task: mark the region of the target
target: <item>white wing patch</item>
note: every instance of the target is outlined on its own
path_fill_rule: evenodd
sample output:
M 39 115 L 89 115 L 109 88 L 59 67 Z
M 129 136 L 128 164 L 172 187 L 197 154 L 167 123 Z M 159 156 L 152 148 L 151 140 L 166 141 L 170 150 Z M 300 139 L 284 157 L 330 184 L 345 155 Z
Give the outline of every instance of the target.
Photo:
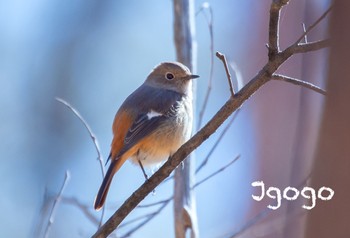
M 160 113 L 152 110 L 151 111 L 147 113 L 147 117 L 149 121 L 151 118 L 162 116 L 164 115 Z

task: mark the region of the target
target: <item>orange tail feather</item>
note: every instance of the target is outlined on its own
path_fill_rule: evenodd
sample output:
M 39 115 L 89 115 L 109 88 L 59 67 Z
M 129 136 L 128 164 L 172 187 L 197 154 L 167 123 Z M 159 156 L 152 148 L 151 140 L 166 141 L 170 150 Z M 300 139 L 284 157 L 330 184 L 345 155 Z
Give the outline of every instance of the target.
M 101 185 L 97 195 L 94 202 L 94 209 L 96 210 L 100 210 L 103 206 L 105 202 L 109 189 L 110 186 L 114 175 L 120 168 L 125 161 L 121 158 L 115 160 L 114 161 L 113 159 L 109 167 Z

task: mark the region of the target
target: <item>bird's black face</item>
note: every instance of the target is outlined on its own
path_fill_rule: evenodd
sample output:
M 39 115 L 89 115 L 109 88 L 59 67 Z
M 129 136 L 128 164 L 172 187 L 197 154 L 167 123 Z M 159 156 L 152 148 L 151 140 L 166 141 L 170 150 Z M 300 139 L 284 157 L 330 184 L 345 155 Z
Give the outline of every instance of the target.
M 191 79 L 200 77 L 196 75 L 192 75 L 190 71 L 187 67 L 180 63 L 174 62 L 165 62 L 157 66 L 146 79 L 146 83 L 148 83 L 151 85 L 162 88 L 176 91 L 181 93 L 185 93 L 188 89 L 188 85 L 190 84 Z

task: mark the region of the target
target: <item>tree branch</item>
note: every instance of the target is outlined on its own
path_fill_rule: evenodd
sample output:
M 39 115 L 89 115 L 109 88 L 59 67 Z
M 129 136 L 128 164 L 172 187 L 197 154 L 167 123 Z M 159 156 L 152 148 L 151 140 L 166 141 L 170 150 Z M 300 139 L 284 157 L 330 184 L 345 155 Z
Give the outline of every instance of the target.
M 283 6 L 287 4 L 288 4 L 289 0 L 273 0 L 270 9 L 269 33 L 268 56 L 271 60 L 276 54 L 280 52 L 279 43 L 279 26 L 280 12 Z
M 273 74 L 272 77 L 273 81 L 274 80 L 282 81 L 290 83 L 297 85 L 299 85 L 312 90 L 319 93 L 323 95 L 326 95 L 326 91 L 315 85 L 311 83 L 307 82 L 301 80 L 286 76 L 278 74 Z
M 44 237 L 47 238 L 49 237 L 49 233 L 52 225 L 54 221 L 54 219 L 58 205 L 62 198 L 63 192 L 70 178 L 70 174 L 68 170 L 67 170 L 65 174 L 65 178 L 59 193 L 55 200 L 51 211 L 50 214 L 49 220 L 45 230 Z
M 231 161 L 229 163 L 222 167 L 218 170 L 208 176 L 202 180 L 196 183 L 192 188 L 193 189 L 205 182 L 216 175 L 223 171 L 230 166 L 240 158 L 240 155 L 237 156 Z
M 103 159 L 99 145 L 98 141 L 95 135 L 88 124 L 78 111 L 71 105 L 66 101 L 63 99 L 56 97 L 56 100 L 64 105 L 69 108 L 80 121 L 81 121 L 88 132 L 93 142 L 98 156 L 98 161 L 99 159 L 102 175 L 103 178 L 105 175 L 105 171 Z
M 211 7 L 208 2 L 205 2 L 200 9 L 196 14 L 196 15 L 201 12 L 203 12 L 203 14 L 206 20 L 209 30 L 210 38 L 210 68 L 209 79 L 207 89 L 202 107 L 200 111 L 199 116 L 198 124 L 196 130 L 202 126 L 202 122 L 207 105 L 212 87 L 213 74 L 214 64 L 214 45 L 213 24 L 213 12 Z M 208 9 L 210 17 L 208 18 L 204 11 L 204 9 Z
M 174 229 L 176 238 L 186 238 L 186 233 L 190 233 L 192 238 L 198 237 L 198 229 L 196 207 L 195 198 L 195 194 L 191 187 L 195 179 L 194 173 L 195 163 L 195 155 L 191 154 L 186 160 L 183 160 L 183 166 L 176 169 L 174 175 L 174 201 L 173 205 L 174 217 Z M 195 25 L 194 4 L 194 0 L 173 0 L 174 18 L 174 40 L 176 51 L 176 60 L 188 66 L 191 72 L 196 72 L 196 60 L 197 54 L 195 38 Z M 194 113 L 196 106 L 195 107 L 196 95 L 196 87 L 195 85 L 191 88 L 193 95 L 193 105 L 189 108 L 188 113 L 193 117 L 195 122 L 195 117 Z M 192 121 L 188 123 L 194 124 Z
M 232 98 L 233 97 L 235 93 L 233 87 L 230 71 L 229 72 L 227 61 L 225 55 L 219 52 L 216 52 L 216 56 L 221 60 L 224 66 L 228 81 L 231 94 Z
M 98 156 L 97 158 L 99 162 L 102 174 L 102 178 L 104 178 L 105 174 L 105 170 L 103 157 L 101 153 L 101 152 L 97 138 L 93 132 L 89 125 L 77 110 L 71 105 L 66 101 L 60 98 L 56 97 L 56 100 L 64 105 L 69 108 L 80 121 L 81 121 L 88 132 L 92 140 L 96 150 Z M 102 209 L 102 211 L 100 221 L 98 227 L 101 227 L 103 220 L 105 212 L 105 205 Z
M 145 224 L 147 223 L 157 215 L 168 205 L 171 200 L 171 199 L 162 204 L 156 211 L 150 214 L 147 214 L 146 219 L 131 230 L 129 231 L 125 234 L 120 237 L 122 238 L 130 237 L 130 235 L 131 235 Z
M 313 42 L 305 43 L 299 43 L 298 45 L 294 46 L 292 46 L 294 54 L 301 53 L 305 53 L 319 50 L 320 49 L 328 47 L 331 45 L 331 40 L 329 39 L 325 39 L 327 40 L 322 40 Z
M 232 117 L 226 126 L 223 130 L 214 144 L 207 155 L 203 161 L 198 167 L 196 170 L 196 174 L 197 173 L 206 165 L 210 158 L 213 153 L 221 141 L 228 130 L 231 126 L 240 111 L 240 109 L 238 109 Z
M 92 237 L 107 237 L 144 198 L 166 178 L 167 178 L 176 167 L 196 148 L 204 142 L 208 137 L 214 133 L 223 122 L 265 83 L 269 81 L 272 74 L 268 72 L 274 72 L 279 65 L 268 63 L 258 74 L 233 97 L 230 98 L 209 122 L 200 130 L 187 142 L 183 145 L 180 148 L 174 155 L 167 160 L 164 165 L 128 198 L 112 216 Z M 282 64 L 285 61 L 280 60 Z
M 309 28 L 308 26 L 307 30 L 304 30 L 304 32 L 297 40 L 294 44 L 296 45 L 299 44 L 300 41 L 314 28 L 329 14 L 333 7 L 333 5 L 332 5 L 315 21 Z M 306 42 L 308 41 L 306 40 L 305 40 Z
M 130 221 L 121 224 L 119 227 L 120 228 L 127 225 L 142 219 L 147 219 L 125 234 L 129 236 L 133 233 L 135 232 L 143 226 L 150 221 L 164 209 L 168 203 L 174 199 L 174 196 L 172 196 L 168 198 L 157 202 L 144 205 L 140 205 L 136 207 L 141 208 L 146 208 L 161 205 L 155 212 L 152 212 L 136 218 Z M 230 166 L 239 159 L 240 155 L 239 155 L 231 161 L 214 172 L 200 181 L 194 184 L 191 188 L 192 189 L 196 188 L 197 186 L 201 185 L 210 179 L 222 172 Z M 125 235 L 121 237 L 128 237 Z
M 89 206 L 80 202 L 77 198 L 73 197 L 64 197 L 63 195 L 62 199 L 62 203 L 64 203 L 72 205 L 76 207 L 80 210 L 82 211 L 82 212 L 86 217 L 89 220 L 95 225 L 98 226 L 100 222 L 94 215 L 90 210 L 91 209 L 91 205 Z
M 221 108 L 206 125 L 195 134 L 191 139 L 181 146 L 179 150 L 165 162 L 163 166 L 129 197 L 122 205 L 112 216 L 92 237 L 107 237 L 144 198 L 157 186 L 166 178 L 167 178 L 176 167 L 195 149 L 199 146 L 214 133 L 233 112 L 242 106 L 245 101 L 249 98 L 259 89 L 270 80 L 277 69 L 294 54 L 301 52 L 299 47 L 303 48 L 303 52 L 309 52 L 315 50 L 313 43 L 309 43 L 304 46 L 290 47 L 282 52 L 275 54 L 276 45 L 272 38 L 268 41 L 274 43 L 269 45 L 269 56 L 271 56 L 271 52 L 274 52 L 273 57 L 269 57 L 269 60 L 256 76 L 251 80 L 240 90 L 224 104 Z M 272 14 L 270 17 L 270 28 L 278 29 L 278 24 L 279 14 Z M 274 0 L 272 8 L 277 8 L 272 11 L 280 11 L 283 5 L 287 4 L 288 0 L 282 0 L 280 1 Z M 278 30 L 270 30 L 269 38 L 270 37 L 278 39 Z M 275 31 L 275 35 L 270 33 Z M 325 45 L 322 44 L 318 47 L 325 46 Z
M 144 198 L 156 188 L 164 179 L 168 177 L 171 173 L 191 152 L 199 146 L 215 132 L 224 121 L 250 97 L 271 78 L 272 73 L 276 71 L 278 67 L 290 57 L 289 54 L 284 54 L 276 57 L 274 61 L 268 62 L 258 74 L 239 91 L 224 104 L 221 108 L 207 124 L 193 136 L 190 140 L 180 147 L 180 149 L 155 173 L 124 202 L 121 206 L 112 216 L 92 237 L 107 237 Z

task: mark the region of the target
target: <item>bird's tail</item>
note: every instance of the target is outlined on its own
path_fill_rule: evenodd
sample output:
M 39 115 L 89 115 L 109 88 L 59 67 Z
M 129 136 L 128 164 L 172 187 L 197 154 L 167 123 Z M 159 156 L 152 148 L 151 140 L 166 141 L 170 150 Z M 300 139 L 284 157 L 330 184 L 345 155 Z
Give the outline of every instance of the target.
M 108 192 L 108 191 L 114 175 L 120 168 L 125 161 L 120 158 L 118 159 L 112 160 L 112 161 L 109 167 L 101 185 L 97 195 L 94 202 L 94 209 L 96 210 L 100 210 L 103 206 L 105 202 Z

